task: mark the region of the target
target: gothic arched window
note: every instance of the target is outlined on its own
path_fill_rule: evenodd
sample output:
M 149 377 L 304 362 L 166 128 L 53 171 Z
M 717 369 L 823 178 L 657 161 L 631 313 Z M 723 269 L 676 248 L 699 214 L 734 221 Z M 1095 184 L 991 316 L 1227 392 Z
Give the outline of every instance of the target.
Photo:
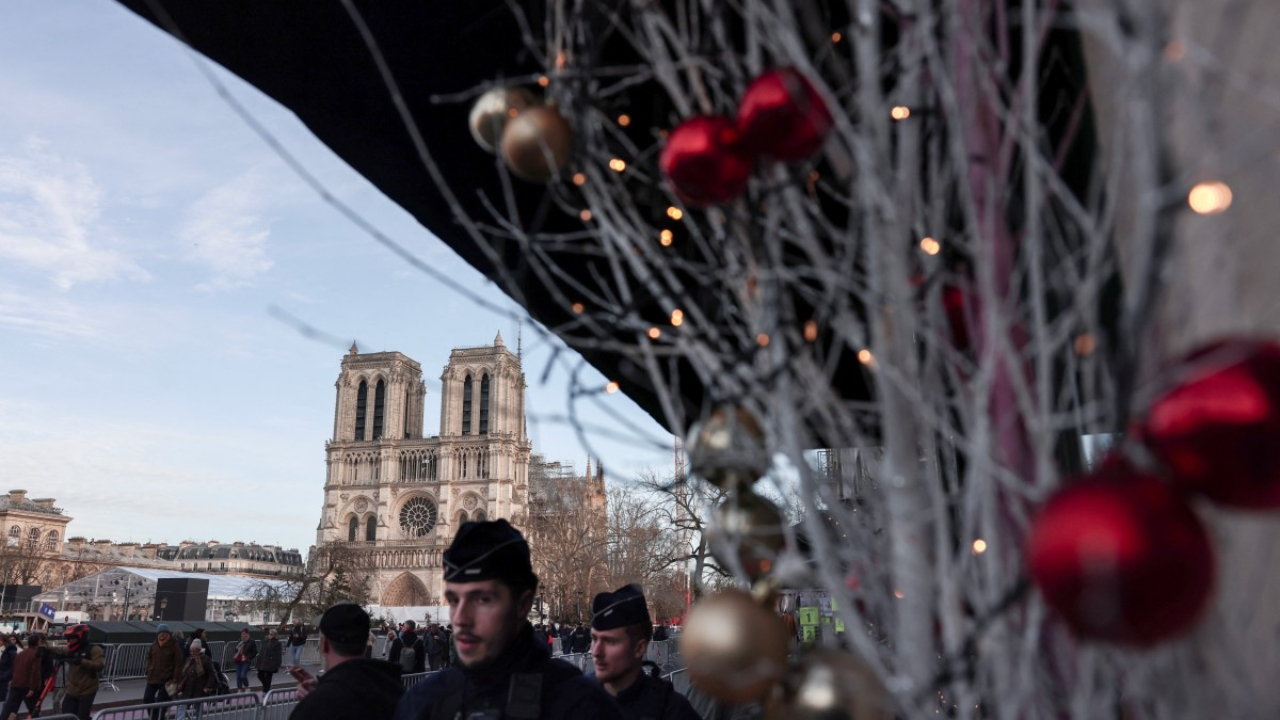
M 471 428 L 471 418 L 473 381 L 469 374 L 464 380 L 463 387 L 462 424 L 462 435 L 469 435 Z
M 352 542 L 356 541 L 359 528 L 359 519 L 353 516 L 349 522 L 349 535 L 348 540 Z
M 486 522 L 486 514 L 482 511 L 477 511 L 474 518 L 474 522 Z
M 372 440 L 377 440 L 383 437 L 385 414 L 385 399 L 386 391 L 385 382 L 379 378 L 375 390 L 374 412 Z
M 51 531 L 46 535 L 45 542 L 45 551 L 56 551 L 58 547 L 59 536 L 57 531 Z
M 482 375 L 480 394 L 479 423 L 479 427 L 478 434 L 484 435 L 488 433 L 489 425 L 490 389 L 490 380 L 488 374 Z
M 469 520 L 468 514 L 464 511 L 465 512 L 461 512 L 458 518 L 458 522 L 459 528 L 463 524 L 468 522 Z
M 367 518 L 365 540 L 371 542 L 376 540 L 376 516 L 371 516 Z
M 355 439 L 362 442 L 365 438 L 366 410 L 368 390 L 367 381 L 361 380 L 358 389 L 356 403 Z

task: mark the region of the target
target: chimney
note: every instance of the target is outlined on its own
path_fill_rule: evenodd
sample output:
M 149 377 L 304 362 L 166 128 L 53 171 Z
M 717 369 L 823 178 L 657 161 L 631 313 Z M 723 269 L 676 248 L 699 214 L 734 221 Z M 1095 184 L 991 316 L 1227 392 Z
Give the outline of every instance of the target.
M 151 559 L 156 559 L 158 550 L 161 547 L 157 544 L 150 543 L 139 546 L 137 553 L 139 557 Z
M 109 539 L 105 539 L 101 540 L 95 540 L 92 544 L 98 552 L 106 553 L 111 549 L 112 543 Z
M 129 558 L 135 557 L 135 552 L 138 546 L 136 543 L 128 542 L 120 544 L 117 548 L 122 557 Z
M 52 510 L 54 509 L 55 499 L 51 498 L 40 498 L 31 500 L 37 505 L 42 508 Z
M 16 505 L 23 503 L 27 492 L 26 490 L 9 490 L 9 496 L 11 504 Z
M 76 551 L 84 551 L 87 540 L 83 537 L 78 536 L 67 539 L 68 550 Z

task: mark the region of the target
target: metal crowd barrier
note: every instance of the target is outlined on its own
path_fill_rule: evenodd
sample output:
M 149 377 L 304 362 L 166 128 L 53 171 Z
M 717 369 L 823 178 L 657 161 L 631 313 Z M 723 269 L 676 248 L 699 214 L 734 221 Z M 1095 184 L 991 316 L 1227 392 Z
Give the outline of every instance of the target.
M 389 644 L 387 636 L 376 636 L 372 654 L 374 658 L 385 659 L 386 654 L 389 649 Z
M 265 694 L 261 700 L 261 712 L 258 717 L 261 720 L 287 720 L 299 701 L 296 695 L 296 686 L 282 689 L 274 689 Z
M 573 665 L 581 671 L 585 673 L 588 669 L 594 667 L 590 653 L 578 653 L 574 654 L 561 655 L 557 659 L 567 662 Z
M 185 711 L 186 720 L 200 720 L 207 718 L 214 720 L 258 720 L 261 702 L 255 694 L 233 694 L 195 699 L 185 699 L 160 703 L 144 704 L 107 708 L 98 711 L 91 716 L 95 720 L 152 720 L 154 714 L 156 718 L 175 718 L 180 711 Z
M 682 668 L 661 676 L 672 683 L 676 692 L 682 695 L 687 695 L 690 688 L 690 683 L 687 668 Z
M 418 684 L 434 673 L 440 671 L 428 671 L 428 672 L 408 674 L 402 675 L 402 685 L 406 690 Z

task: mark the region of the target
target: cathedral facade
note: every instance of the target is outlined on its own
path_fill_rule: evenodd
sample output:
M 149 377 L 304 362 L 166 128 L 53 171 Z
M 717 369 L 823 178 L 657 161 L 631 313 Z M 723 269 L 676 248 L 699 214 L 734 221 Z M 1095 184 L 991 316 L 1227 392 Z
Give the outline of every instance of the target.
M 454 348 L 443 371 L 439 435 L 423 436 L 425 387 L 420 364 L 400 352 L 360 353 L 355 345 L 343 359 L 338 379 L 333 438 L 326 444 L 327 474 L 316 546 L 323 552 L 342 553 L 353 567 L 369 574 L 371 602 L 385 606 L 444 605 L 442 555 L 461 523 L 471 520 L 505 518 L 521 526 L 527 510 L 531 445 L 525 427 L 525 380 L 519 356 L 504 346 L 500 333 L 492 346 Z

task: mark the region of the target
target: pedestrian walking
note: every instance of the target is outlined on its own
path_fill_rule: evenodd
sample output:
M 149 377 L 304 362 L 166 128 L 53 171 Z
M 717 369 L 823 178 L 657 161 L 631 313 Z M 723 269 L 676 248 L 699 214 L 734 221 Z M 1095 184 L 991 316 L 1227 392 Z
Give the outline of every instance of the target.
M 354 717 L 363 720 L 391 720 L 403 691 L 400 668 L 396 663 L 364 657 L 370 630 L 369 615 L 356 604 L 344 603 L 329 608 L 319 622 L 320 650 L 324 672 L 318 680 L 299 667 L 294 676 L 299 680 L 297 693 L 300 700 L 288 720 L 346 720 Z
M 271 691 L 273 675 L 279 671 L 283 663 L 283 648 L 276 629 L 272 628 L 268 632 L 268 636 L 257 659 L 257 674 L 262 686 L 264 694 Z
M 41 647 L 43 643 L 43 636 L 37 632 L 28 636 L 26 648 L 17 654 L 14 661 L 14 669 L 9 691 L 3 709 L 0 709 L 0 718 L 8 718 L 18 712 L 21 704 L 25 702 L 28 711 L 34 718 L 39 712 L 37 697 L 42 688 L 41 673 Z
M 289 633 L 289 643 L 291 655 L 291 665 L 296 667 L 301 665 L 301 655 L 308 638 L 308 632 L 302 621 L 295 621 L 295 622 Z
M 426 645 L 416 631 L 417 627 L 413 620 L 409 620 L 402 624 L 403 631 L 393 643 L 388 655 L 388 661 L 396 663 L 401 667 L 403 674 L 421 673 L 426 671 Z
M 552 660 L 545 644 L 536 643 L 528 619 L 539 582 L 531 567 L 529 546 L 522 535 L 505 520 L 463 523 L 443 557 L 445 588 L 459 665 L 428 676 L 405 694 L 396 711 L 395 720 L 451 720 L 455 718 L 539 718 L 543 720 L 612 720 L 620 717 L 616 706 L 602 688 L 565 662 Z
M 236 692 L 246 692 L 250 690 L 250 685 L 248 676 L 249 670 L 258 654 L 257 644 L 252 638 L 248 629 L 244 628 L 241 632 L 241 638 L 237 645 L 234 660 L 236 671 Z
M 161 623 L 157 628 L 157 637 L 147 652 L 145 663 L 146 681 L 142 703 L 168 702 L 176 694 L 183 664 L 182 652 L 168 625 Z M 158 720 L 164 713 L 159 708 L 151 711 L 152 720 Z
M 204 651 L 204 644 L 200 638 L 193 636 L 188 645 L 189 655 L 183 666 L 179 681 L 178 698 L 189 700 L 196 700 L 213 695 L 217 681 L 214 667 Z M 188 712 L 200 713 L 193 709 L 197 706 L 194 704 L 179 706 L 179 720 Z
M 0 708 L 7 698 L 9 687 L 13 677 L 14 661 L 20 648 L 18 635 L 10 633 L 3 638 L 3 646 L 0 650 Z

